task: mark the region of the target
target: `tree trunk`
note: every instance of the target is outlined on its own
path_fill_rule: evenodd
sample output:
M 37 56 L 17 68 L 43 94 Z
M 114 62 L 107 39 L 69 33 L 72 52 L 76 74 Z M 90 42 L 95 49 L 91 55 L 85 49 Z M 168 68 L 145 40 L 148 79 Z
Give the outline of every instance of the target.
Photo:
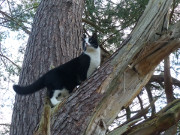
M 29 38 L 25 55 L 22 69 L 19 80 L 19 85 L 27 85 L 31 83 L 37 79 L 49 70 L 61 64 L 62 64 L 79 55 L 81 51 L 81 42 L 82 28 L 81 24 L 83 4 L 83 0 L 75 0 L 77 1 L 69 0 L 42 0 L 38 8 L 35 16 L 31 34 Z M 12 122 L 10 131 L 10 135 L 31 135 L 38 129 L 38 125 L 40 121 L 43 109 L 46 99 L 46 90 L 42 90 L 44 91 L 37 92 L 31 95 L 23 96 L 16 95 L 12 119 Z

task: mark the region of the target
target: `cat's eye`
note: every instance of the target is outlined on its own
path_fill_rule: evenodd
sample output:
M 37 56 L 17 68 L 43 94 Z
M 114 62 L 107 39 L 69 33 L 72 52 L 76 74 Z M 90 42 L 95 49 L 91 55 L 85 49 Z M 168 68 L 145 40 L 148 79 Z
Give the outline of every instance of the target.
M 89 39 L 89 42 L 92 43 L 92 39 Z

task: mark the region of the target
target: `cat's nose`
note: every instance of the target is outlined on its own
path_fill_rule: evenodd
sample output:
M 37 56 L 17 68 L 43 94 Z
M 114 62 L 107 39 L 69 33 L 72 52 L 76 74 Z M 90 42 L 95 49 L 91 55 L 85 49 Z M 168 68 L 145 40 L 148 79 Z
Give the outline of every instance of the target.
M 86 46 L 90 46 L 90 44 L 88 43 L 86 43 Z

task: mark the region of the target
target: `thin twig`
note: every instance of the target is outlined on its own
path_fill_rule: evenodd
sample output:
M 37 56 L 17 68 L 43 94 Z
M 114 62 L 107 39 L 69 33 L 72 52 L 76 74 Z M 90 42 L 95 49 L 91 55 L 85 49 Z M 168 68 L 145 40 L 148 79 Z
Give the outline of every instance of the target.
M 12 124 L 4 123 L 0 123 L 0 126 L 10 126 Z
M 19 66 L 11 60 L 6 56 L 2 54 L 0 54 L 0 56 L 8 60 L 9 61 L 20 70 L 21 69 L 20 66 Z

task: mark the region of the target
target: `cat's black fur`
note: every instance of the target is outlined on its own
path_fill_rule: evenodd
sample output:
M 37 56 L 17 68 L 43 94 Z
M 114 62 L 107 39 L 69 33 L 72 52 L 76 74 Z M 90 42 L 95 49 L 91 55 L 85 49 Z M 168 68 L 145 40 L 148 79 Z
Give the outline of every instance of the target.
M 53 69 L 49 71 L 33 83 L 27 86 L 23 86 L 15 85 L 13 87 L 17 94 L 24 95 L 30 94 L 35 92 L 45 87 L 47 88 L 52 104 L 55 105 L 61 101 L 56 101 L 57 97 L 64 93 L 65 91 L 66 95 L 65 93 L 66 96 L 73 91 L 73 89 L 83 81 L 87 79 L 89 73 L 91 74 L 96 66 L 99 66 L 100 62 L 96 65 L 95 64 L 94 66 L 92 62 L 97 63 L 95 58 L 94 60 L 93 54 L 91 55 L 92 52 L 94 48 L 94 51 L 97 51 L 98 48 L 99 50 L 97 38 L 96 34 L 93 34 L 93 36 L 89 38 L 84 37 L 83 40 L 83 46 L 84 52 L 78 57 L 73 59 L 68 62 Z M 100 51 L 95 53 L 96 55 L 100 57 Z M 87 52 L 90 47 L 91 51 Z M 93 66 L 93 70 L 89 68 L 92 68 L 92 64 Z M 101 58 L 96 58 L 99 59 Z

